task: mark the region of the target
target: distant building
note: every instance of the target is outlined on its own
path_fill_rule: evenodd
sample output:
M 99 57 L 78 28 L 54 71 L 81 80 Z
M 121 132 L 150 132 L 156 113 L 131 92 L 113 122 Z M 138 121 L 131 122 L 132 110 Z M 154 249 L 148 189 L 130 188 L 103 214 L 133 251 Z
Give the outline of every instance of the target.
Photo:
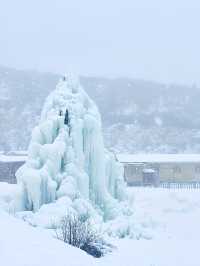
M 200 183 L 200 154 L 131 154 L 118 154 L 117 157 L 118 161 L 124 165 L 124 177 L 128 184 L 129 185 L 152 185 L 157 186 L 161 183 L 189 183 L 196 182 Z
M 151 185 L 155 186 L 159 186 L 160 182 L 159 176 L 157 171 L 151 168 L 144 168 L 142 172 L 142 178 L 143 176 L 142 182 L 144 186 L 151 186 Z
M 18 169 L 25 163 L 27 156 L 26 157 L 23 153 L 23 156 L 21 155 L 22 153 L 17 154 L 16 152 L 15 155 L 4 155 L 0 153 L 0 182 L 7 182 L 12 184 L 16 183 L 16 179 L 15 174 Z

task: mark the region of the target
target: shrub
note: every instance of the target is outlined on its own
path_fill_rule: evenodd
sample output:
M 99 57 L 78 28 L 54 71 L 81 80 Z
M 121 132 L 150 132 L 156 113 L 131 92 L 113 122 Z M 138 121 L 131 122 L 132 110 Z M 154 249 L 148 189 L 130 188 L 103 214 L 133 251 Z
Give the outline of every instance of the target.
M 102 256 L 105 252 L 106 248 L 106 244 L 93 228 L 88 218 L 86 217 L 79 216 L 75 215 L 66 215 L 61 221 L 60 226 L 55 229 L 56 235 L 56 237 L 60 240 L 64 241 L 64 242 L 81 249 L 93 256 L 98 258 Z

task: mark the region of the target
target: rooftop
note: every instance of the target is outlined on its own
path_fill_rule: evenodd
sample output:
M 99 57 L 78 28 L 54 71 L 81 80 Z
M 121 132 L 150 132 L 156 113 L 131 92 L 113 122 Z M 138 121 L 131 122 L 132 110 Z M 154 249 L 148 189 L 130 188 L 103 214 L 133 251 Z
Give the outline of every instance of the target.
M 186 162 L 184 163 L 195 162 L 199 162 L 200 164 L 200 154 L 117 154 L 117 158 L 119 162 L 124 163 L 155 163 L 155 162 L 160 163 L 181 162 Z
M 13 156 L 14 155 L 10 156 L 12 155 L 4 155 L 0 154 L 0 162 L 22 162 L 27 160 L 27 156 L 22 156 L 18 155 L 17 157 L 17 155 Z

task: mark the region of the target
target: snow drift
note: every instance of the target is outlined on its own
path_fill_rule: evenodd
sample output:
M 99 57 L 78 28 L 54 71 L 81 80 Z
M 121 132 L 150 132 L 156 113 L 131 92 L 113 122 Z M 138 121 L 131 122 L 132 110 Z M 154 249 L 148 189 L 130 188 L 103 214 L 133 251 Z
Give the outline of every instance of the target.
M 0 210 L 0 241 L 1 253 L 0 264 L 4 266 L 45 266 L 43 265 L 53 266 L 57 265 L 62 266 L 70 265 L 71 266 L 80 266 L 85 265 L 89 266 L 96 265 L 96 261 L 90 256 L 89 256 L 84 252 L 52 237 L 46 230 L 39 228 L 34 228 Z
M 106 221 L 112 220 L 120 216 L 126 215 L 130 216 L 132 213 L 127 204 L 126 197 L 125 185 L 120 164 L 116 161 L 115 156 L 107 151 L 104 147 L 101 126 L 101 118 L 98 110 L 95 104 L 84 91 L 77 80 L 68 75 L 59 82 L 55 90 L 48 97 L 43 108 L 39 125 L 33 130 L 32 137 L 29 148 L 27 163 L 19 169 L 16 175 L 18 183 L 22 185 L 23 189 L 23 209 L 36 212 L 37 224 L 43 215 L 43 221 L 49 219 L 49 214 L 61 216 L 69 212 L 73 212 L 91 217 L 97 217 Z

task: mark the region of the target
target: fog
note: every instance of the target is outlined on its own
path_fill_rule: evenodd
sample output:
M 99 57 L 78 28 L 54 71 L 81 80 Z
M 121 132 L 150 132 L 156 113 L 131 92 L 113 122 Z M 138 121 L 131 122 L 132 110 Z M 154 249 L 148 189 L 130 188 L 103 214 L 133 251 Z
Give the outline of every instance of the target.
M 0 0 L 0 64 L 21 69 L 31 69 L 58 73 L 70 70 L 85 75 L 113 77 L 124 76 L 174 83 L 191 84 L 200 84 L 200 57 L 199 53 L 200 41 L 199 33 L 200 17 L 200 1 L 188 1 L 174 0 L 162 1 L 156 0 L 152 1 L 146 0 L 139 1 L 127 0 L 120 1 L 108 0 L 95 1 L 83 0 L 76 1 L 58 0 L 54 1 L 44 0 L 33 0 L 4 1 Z

